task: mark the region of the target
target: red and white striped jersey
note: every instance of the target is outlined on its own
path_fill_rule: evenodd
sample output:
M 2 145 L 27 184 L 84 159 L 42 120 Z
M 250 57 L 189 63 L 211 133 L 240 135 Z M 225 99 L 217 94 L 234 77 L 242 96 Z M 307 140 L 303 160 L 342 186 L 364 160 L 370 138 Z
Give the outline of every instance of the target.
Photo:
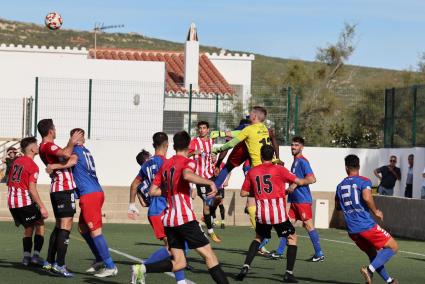
M 191 140 L 189 147 L 190 151 L 194 151 L 199 150 L 201 153 L 192 157 L 196 164 L 196 173 L 202 177 L 209 179 L 214 175 L 214 166 L 212 160 L 212 155 L 213 139 L 209 138 L 205 140 L 199 137 L 196 137 Z
M 153 184 L 162 188 L 163 194 L 167 199 L 167 207 L 163 219 L 163 223 L 165 227 L 176 227 L 187 223 L 196 220 L 195 215 L 193 211 L 192 200 L 190 196 L 190 189 L 189 182 L 183 179 L 183 171 L 188 168 L 190 171 L 195 172 L 195 164 L 193 160 L 180 155 L 176 155 L 165 161 L 160 170 L 155 176 Z
M 286 202 L 285 183 L 293 183 L 297 177 L 284 167 L 270 163 L 264 163 L 253 168 L 248 172 L 242 187 L 242 190 L 249 192 L 256 198 L 256 218 L 259 223 L 264 224 L 277 224 L 285 222 L 288 218 L 286 212 Z
M 29 191 L 29 182 L 37 183 L 39 169 L 35 162 L 31 158 L 24 156 L 16 159 L 12 165 L 9 175 L 8 184 L 8 208 L 19 208 L 27 206 L 33 204 Z
M 55 170 L 51 175 L 51 192 L 57 192 L 75 189 L 76 185 L 73 176 L 72 171 L 69 167 L 69 169 Z M 64 162 L 62 158 L 57 156 L 57 152 L 62 149 L 55 144 L 51 142 L 40 143 L 39 154 L 41 159 L 45 165 L 52 164 L 60 163 Z

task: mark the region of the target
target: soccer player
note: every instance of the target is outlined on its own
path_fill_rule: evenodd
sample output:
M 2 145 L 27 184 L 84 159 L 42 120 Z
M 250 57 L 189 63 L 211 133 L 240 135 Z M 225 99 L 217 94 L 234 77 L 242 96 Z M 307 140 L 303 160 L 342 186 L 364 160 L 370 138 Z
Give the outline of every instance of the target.
M 111 257 L 109 252 L 109 248 L 102 232 L 102 208 L 104 201 L 104 193 L 96 175 L 95 163 L 90 151 L 84 145 L 85 141 L 84 134 L 84 129 L 76 128 L 70 131 L 71 138 L 77 131 L 83 135 L 74 147 L 72 155 L 65 164 L 49 164 L 46 172 L 51 173 L 56 170 L 71 168 L 75 180 L 76 186 L 75 193 L 80 200 L 79 205 L 81 210 L 80 213 L 78 226 L 80 234 L 84 238 L 96 259 L 90 268 L 85 272 L 93 273 L 98 278 L 108 277 L 117 275 L 118 270 Z
M 156 238 L 164 242 L 164 247 L 154 252 L 144 263 L 146 264 L 158 262 L 170 258 L 170 253 L 168 249 L 168 244 L 162 220 L 167 206 L 167 201 L 165 195 L 157 196 L 149 196 L 149 190 L 154 178 L 165 161 L 169 143 L 167 134 L 163 132 L 158 132 L 153 135 L 153 146 L 155 150 L 155 155 L 145 162 L 142 165 L 139 173 L 132 183 L 130 190 L 130 195 L 129 214 L 132 215 L 138 214 L 138 210 L 135 205 L 135 196 L 138 195 L 140 201 L 144 207 L 148 207 L 148 219 L 154 232 Z M 175 277 L 178 284 L 182 284 L 186 283 L 184 271 L 183 269 L 175 272 Z
M 37 181 L 39 173 L 39 169 L 34 161 L 34 157 L 39 153 L 36 137 L 28 137 L 21 140 L 20 145 L 22 151 L 24 155 L 18 158 L 13 162 L 8 179 L 8 206 L 15 222 L 16 226 L 23 225 L 24 229 L 24 236 L 22 240 L 24 255 L 22 262 L 26 267 L 31 263 L 43 265 L 45 261 L 39 256 L 44 242 L 44 220 L 49 216 L 45 206 L 39 196 L 37 189 Z M 33 243 L 33 233 L 34 235 L 34 251 L 31 258 L 31 254 Z
M 398 250 L 398 245 L 391 235 L 378 225 L 372 216 L 373 215 L 382 221 L 383 219 L 383 214 L 375 205 L 371 191 L 371 183 L 370 179 L 359 175 L 360 165 L 359 158 L 355 155 L 349 155 L 345 157 L 345 168 L 348 176 L 337 186 L 335 198 L 337 209 L 343 211 L 348 233 L 350 237 L 356 244 L 359 248 L 367 254 L 370 260 L 370 265 L 367 267 L 362 267 L 361 272 L 368 284 L 372 283 L 372 276 L 375 271 L 381 276 L 386 283 L 399 283 L 396 279 L 391 278 L 388 274 L 384 266 Z
M 242 281 L 247 274 L 251 264 L 259 248 L 260 244 L 265 238 L 271 239 L 271 228 L 275 229 L 279 237 L 284 237 L 288 239 L 287 262 L 287 266 L 283 281 L 290 283 L 296 283 L 298 282 L 293 274 L 293 270 L 296 258 L 297 248 L 297 238 L 294 227 L 287 217 L 286 210 L 286 200 L 285 183 L 295 183 L 299 185 L 305 184 L 307 180 L 298 178 L 282 166 L 273 164 L 274 148 L 270 145 L 264 145 L 261 149 L 261 154 L 262 164 L 254 167 L 247 173 L 240 195 L 243 197 L 250 196 L 254 196 L 257 205 L 256 216 L 256 236 L 250 246 L 243 266 L 240 272 L 235 279 Z
M 50 236 L 47 260 L 43 268 L 47 270 L 51 270 L 65 277 L 71 277 L 74 275 L 69 272 L 65 264 L 65 258 L 69 242 L 69 237 L 72 227 L 73 217 L 75 213 L 75 207 L 74 190 L 76 187 L 71 169 L 67 168 L 65 169 L 55 170 L 51 175 L 51 191 L 50 196 L 54 214 L 56 219 L 55 227 Z M 77 142 L 83 137 L 82 133 L 77 131 L 70 139 L 66 147 L 62 149 L 54 143 L 56 136 L 56 130 L 52 119 L 44 119 L 39 121 L 37 127 L 42 139 L 39 151 L 41 159 L 45 165 L 52 164 L 62 163 L 69 159 Z
M 213 140 L 209 136 L 209 123 L 206 121 L 199 121 L 197 124 L 198 137 L 192 139 L 189 146 L 189 155 L 192 157 L 196 164 L 196 174 L 207 179 L 214 179 L 214 167 L 211 154 L 213 145 Z M 203 213 L 204 221 L 207 227 L 207 235 L 215 242 L 220 244 L 221 240 L 213 230 L 210 210 L 210 206 L 216 207 L 221 202 L 221 196 L 215 196 L 211 198 L 207 198 L 207 195 L 211 189 L 206 185 L 201 185 L 196 185 L 197 195 L 203 200 Z
M 189 154 L 190 135 L 186 131 L 182 131 L 175 134 L 173 138 L 174 146 L 176 153 L 173 157 L 165 161 L 157 175 L 155 177 L 150 190 L 150 196 L 160 196 L 165 194 L 167 201 L 167 208 L 163 217 L 163 222 L 169 246 L 173 259 L 169 259 L 154 263 L 133 265 L 132 270 L 132 283 L 145 283 L 145 275 L 151 273 L 159 273 L 171 271 L 177 271 L 186 267 L 186 261 L 184 251 L 186 241 L 189 248 L 194 249 L 204 258 L 210 274 L 216 283 L 228 284 L 228 281 L 208 241 L 195 217 L 192 206 L 189 183 L 198 184 L 205 184 L 211 186 L 211 191 L 208 195 L 209 198 L 216 194 L 217 190 L 213 181 L 206 179 L 195 174 L 195 162 L 191 159 L 187 158 Z
M 314 248 L 315 253 L 308 261 L 315 262 L 324 261 L 325 257 L 321 248 L 319 235 L 313 224 L 312 215 L 312 198 L 309 185 L 316 182 L 315 176 L 307 159 L 303 156 L 302 152 L 304 147 L 304 138 L 296 136 L 292 138 L 291 149 L 292 155 L 295 157 L 291 167 L 291 172 L 299 178 L 304 178 L 308 181 L 305 185 L 296 187 L 296 189 L 289 191 L 288 202 L 290 202 L 289 217 L 294 223 L 298 220 L 302 221 L 304 227 L 308 233 Z M 279 247 L 275 253 L 270 256 L 273 258 L 279 258 L 283 253 L 287 242 L 286 238 L 282 238 Z

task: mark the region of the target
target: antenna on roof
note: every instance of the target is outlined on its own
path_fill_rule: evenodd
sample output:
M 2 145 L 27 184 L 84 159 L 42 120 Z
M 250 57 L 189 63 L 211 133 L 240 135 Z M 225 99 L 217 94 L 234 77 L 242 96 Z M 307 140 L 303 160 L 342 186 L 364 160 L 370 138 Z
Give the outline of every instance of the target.
M 95 23 L 93 31 L 94 33 L 94 58 L 96 59 L 97 38 L 97 33 L 99 32 L 103 32 L 104 30 L 120 28 L 123 28 L 124 26 L 123 24 L 115 25 L 111 25 L 105 26 L 104 23 Z

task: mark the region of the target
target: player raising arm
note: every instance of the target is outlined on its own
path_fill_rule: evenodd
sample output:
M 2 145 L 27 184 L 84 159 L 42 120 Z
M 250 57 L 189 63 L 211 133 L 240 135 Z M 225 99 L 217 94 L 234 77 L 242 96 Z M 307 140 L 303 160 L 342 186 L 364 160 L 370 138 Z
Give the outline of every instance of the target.
M 185 245 L 186 241 L 189 248 L 194 249 L 204 258 L 210 274 L 216 283 L 228 283 L 227 279 L 205 235 L 202 231 L 195 217 L 192 206 L 189 183 L 200 184 L 205 184 L 211 187 L 210 197 L 216 195 L 217 189 L 212 181 L 201 177 L 195 174 L 195 165 L 194 161 L 188 158 L 189 146 L 191 138 L 187 132 L 182 131 L 175 134 L 173 138 L 174 146 L 176 153 L 173 157 L 165 161 L 160 170 L 155 177 L 150 192 L 150 196 L 160 196 L 164 194 L 167 199 L 167 207 L 163 218 L 163 222 L 169 246 L 173 259 L 168 259 L 154 263 L 133 265 L 132 270 L 132 283 L 145 283 L 145 275 L 151 273 L 158 273 L 181 270 L 186 267 L 186 261 L 184 253 Z
M 398 245 L 391 235 L 378 225 L 372 217 L 372 214 L 382 221 L 384 216 L 381 211 L 376 208 L 371 192 L 371 180 L 365 177 L 359 176 L 360 165 L 359 158 L 355 155 L 349 155 L 345 157 L 345 168 L 348 175 L 337 187 L 335 198 L 337 209 L 342 210 L 346 222 L 348 234 L 358 247 L 367 254 L 370 260 L 369 266 L 360 268 L 363 276 L 368 284 L 372 284 L 372 276 L 375 271 L 381 276 L 386 283 L 399 283 L 396 279 L 391 278 L 388 274 L 384 266 L 398 251 Z

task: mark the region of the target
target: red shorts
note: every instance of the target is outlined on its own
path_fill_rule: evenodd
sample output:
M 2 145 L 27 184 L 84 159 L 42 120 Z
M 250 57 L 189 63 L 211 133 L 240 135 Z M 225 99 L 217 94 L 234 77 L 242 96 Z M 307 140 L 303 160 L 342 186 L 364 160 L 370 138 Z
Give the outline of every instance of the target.
M 249 153 L 245 142 L 240 142 L 234 147 L 228 158 L 227 162 L 229 162 L 232 166 L 237 167 L 239 166 L 247 160 L 250 159 Z
M 79 205 L 81 209 L 79 220 L 79 224 L 84 224 L 88 227 L 91 232 L 102 227 L 102 206 L 104 202 L 104 192 L 92 192 L 94 193 L 87 194 L 80 197 Z
M 350 237 L 356 244 L 361 250 L 367 253 L 371 248 L 376 248 L 374 249 L 379 250 L 384 247 L 387 242 L 391 239 L 391 235 L 382 228 L 377 224 L 374 227 L 366 231 L 361 232 L 356 234 L 349 234 Z
M 160 240 L 164 239 L 166 236 L 162 219 L 163 218 L 163 214 L 156 216 L 148 216 L 148 219 L 152 227 L 156 238 Z
M 310 203 L 292 203 L 291 202 L 290 207 L 288 214 L 290 219 L 295 220 L 306 221 L 312 219 L 312 204 Z

